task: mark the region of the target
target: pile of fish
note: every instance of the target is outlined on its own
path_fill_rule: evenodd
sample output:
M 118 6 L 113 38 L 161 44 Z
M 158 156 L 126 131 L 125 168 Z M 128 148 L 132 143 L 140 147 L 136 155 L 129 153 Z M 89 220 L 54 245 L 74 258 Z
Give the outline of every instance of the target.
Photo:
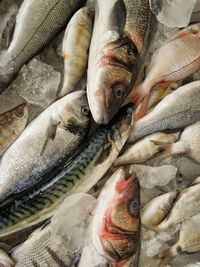
M 46 62 L 52 48 L 58 41 L 62 62 L 54 66 L 55 54 L 52 67 L 62 70 L 60 86 L 55 88 L 48 106 L 31 115 L 33 103 L 24 98 L 20 102 L 0 114 L 0 266 L 9 267 L 50 266 L 109 267 L 163 267 L 170 263 L 173 267 L 186 266 L 186 262 L 176 263 L 177 254 L 200 252 L 200 80 L 193 78 L 200 69 L 200 2 L 195 0 L 188 4 L 184 22 L 174 19 L 173 14 L 180 5 L 177 0 L 165 5 L 164 1 L 144 0 L 87 0 L 47 0 L 43 1 L 25 0 L 16 2 L 21 4 L 17 14 L 15 24 L 11 28 L 11 17 L 5 17 L 5 23 L 0 26 L 0 36 L 2 41 L 0 55 L 0 102 L 9 101 L 8 92 L 15 98 L 15 88 L 20 75 L 24 81 L 31 78 L 24 70 L 32 59 L 41 63 L 46 52 Z M 186 157 L 199 169 L 199 174 L 186 181 L 178 161 Z M 174 33 L 155 49 L 156 37 L 162 24 L 158 21 L 177 27 Z M 9 12 L 10 1 L 4 0 L 0 3 L 0 11 Z M 35 88 L 26 88 L 30 95 L 35 93 Z M 189 263 L 200 264 L 200 255 L 197 263 L 189 257 Z M 145 248 L 156 240 L 152 250 Z M 178 178 L 183 180 L 182 187 L 177 185 Z M 161 177 L 162 169 L 170 178 Z M 153 169 L 153 180 L 149 169 Z M 179 29 L 181 24 L 188 27 Z M 173 177 L 169 174 L 173 168 Z M 31 84 L 37 83 L 34 79 Z M 168 21 L 167 16 L 172 15 Z

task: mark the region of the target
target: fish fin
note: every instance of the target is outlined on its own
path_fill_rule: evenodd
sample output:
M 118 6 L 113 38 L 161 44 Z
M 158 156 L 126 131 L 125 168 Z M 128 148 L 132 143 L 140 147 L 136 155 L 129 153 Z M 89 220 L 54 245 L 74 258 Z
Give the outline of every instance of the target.
M 159 149 L 164 149 L 164 151 L 156 154 L 154 157 L 152 157 L 153 160 L 157 160 L 159 161 L 166 158 L 171 156 L 175 154 L 177 154 L 173 152 L 172 147 L 173 144 L 159 141 L 150 140 L 150 142 L 151 142 L 155 145 L 159 147 Z
M 144 101 L 142 103 L 139 111 L 135 113 L 134 118 L 136 121 L 140 119 L 141 118 L 146 115 L 148 108 L 149 101 L 150 97 L 150 94 L 148 93 L 145 95 L 139 94 L 141 95 L 136 96 L 134 103 L 134 105 L 137 109 L 137 107 L 142 100 Z
M 109 157 L 110 152 L 112 148 L 112 144 L 109 142 L 105 144 L 101 153 L 99 156 L 98 161 L 97 159 L 96 165 L 103 163 L 106 159 L 107 158 Z
M 150 142 L 151 142 L 155 145 L 161 148 L 165 149 L 169 149 L 170 148 L 172 144 L 170 143 L 159 141 L 158 141 L 151 139 Z

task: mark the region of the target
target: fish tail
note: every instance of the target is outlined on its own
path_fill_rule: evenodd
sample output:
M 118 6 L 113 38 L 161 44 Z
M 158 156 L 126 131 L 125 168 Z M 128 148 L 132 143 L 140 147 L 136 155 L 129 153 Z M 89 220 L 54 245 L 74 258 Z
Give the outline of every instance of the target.
M 134 116 L 134 120 L 136 121 L 140 119 L 141 118 L 146 115 L 148 108 L 149 101 L 150 97 L 150 93 L 144 94 L 144 96 L 141 92 L 140 94 L 136 96 L 134 103 L 135 108 L 137 108 L 137 106 L 141 103 L 141 107 L 140 107 L 139 111 L 136 112 Z M 142 104 L 141 102 L 142 101 Z

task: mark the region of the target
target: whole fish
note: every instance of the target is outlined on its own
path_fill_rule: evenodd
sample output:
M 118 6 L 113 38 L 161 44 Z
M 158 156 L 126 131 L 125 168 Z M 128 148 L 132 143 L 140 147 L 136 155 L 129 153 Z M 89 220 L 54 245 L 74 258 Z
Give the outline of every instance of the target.
M 200 211 L 200 184 L 198 183 L 194 183 L 194 184 L 187 188 L 183 190 L 176 200 L 172 208 L 165 219 L 159 224 L 157 225 L 154 228 L 150 227 L 154 230 L 158 232 L 166 230 L 170 227 L 175 225 L 199 213 Z
M 145 78 L 142 84 L 132 91 L 128 98 L 134 97 L 134 103 L 136 108 L 142 100 L 142 106 L 139 112 L 135 114 L 136 121 L 146 114 L 151 91 L 152 88 L 159 83 L 169 83 L 178 81 L 183 79 L 200 69 L 200 48 L 199 50 L 200 42 L 200 24 L 195 24 L 181 31 L 176 35 L 167 40 L 160 48 L 155 51 L 153 55 Z
M 12 258 L 8 256 L 7 253 L 6 253 L 2 250 L 0 248 L 0 266 L 3 267 L 14 267 L 15 265 L 15 263 Z
M 103 127 L 103 126 L 96 130 L 85 146 L 85 148 L 66 165 L 59 174 L 54 176 L 50 181 L 43 180 L 40 184 L 33 187 L 28 191 L 20 194 L 17 199 L 8 203 L 2 203 L 0 210 L 0 236 L 5 236 L 9 234 L 28 227 L 51 217 L 57 208 L 66 196 L 79 192 L 86 192 L 90 190 L 106 172 L 114 162 L 127 139 L 130 133 L 130 126 L 132 114 L 132 107 L 128 105 L 119 112 L 115 120 L 108 126 Z
M 182 224 L 179 235 L 179 240 L 169 249 L 163 253 L 164 255 L 158 267 L 163 267 L 167 265 L 171 260 L 179 254 L 182 253 L 190 253 L 199 252 L 200 250 L 200 214 L 197 214 Z
M 62 97 L 73 90 L 83 75 L 84 71 L 86 68 L 88 60 L 88 54 L 91 37 L 92 33 L 93 15 L 93 11 L 88 7 L 84 7 L 79 10 L 74 15 L 67 26 L 63 40 L 63 44 L 62 48 L 64 59 L 64 78 L 63 85 L 59 94 L 58 97 Z
M 89 231 L 88 226 L 90 222 L 91 214 L 95 206 L 96 199 L 89 195 L 80 193 L 72 195 L 66 198 L 56 212 L 51 221 L 51 223 L 34 231 L 28 239 L 22 244 L 13 249 L 11 256 L 16 262 L 16 267 L 29 267 L 42 266 L 46 267 L 75 266 L 75 264 L 78 260 L 80 256 L 81 250 L 87 243 Z
M 150 10 L 148 0 L 115 0 L 105 1 L 97 0 L 93 33 L 89 53 L 88 78 L 87 94 L 90 107 L 94 120 L 100 124 L 107 124 L 116 113 L 129 92 L 136 81 L 140 63 L 144 59 L 146 51 L 150 41 L 150 35 L 153 31 L 153 25 L 155 25 L 154 17 Z
M 195 81 L 178 88 L 176 91 L 175 91 L 169 95 L 164 98 L 151 112 L 141 119 L 135 122 L 133 126 L 131 134 L 128 140 L 129 143 L 133 143 L 138 140 L 150 134 L 162 131 L 171 130 L 177 130 L 183 128 L 200 120 L 200 81 Z
M 129 164 L 141 163 L 144 162 L 149 159 L 155 154 L 160 151 L 161 147 L 159 145 L 155 144 L 154 145 L 154 141 L 172 143 L 178 139 L 178 137 L 179 133 L 175 134 L 167 134 L 159 132 L 148 136 L 134 144 L 130 146 L 125 150 L 123 154 L 118 157 L 114 163 L 114 166 Z
M 164 150 L 164 151 L 158 154 L 159 155 L 155 157 L 156 160 L 160 160 L 168 157 L 174 155 L 181 154 L 185 154 L 189 156 L 197 162 L 200 163 L 200 122 L 196 122 L 196 123 L 189 126 L 185 128 L 181 134 L 180 139 L 175 143 L 170 144 L 170 143 L 163 141 L 156 141 L 152 140 L 153 143 L 166 150 Z
M 16 19 L 16 25 L 13 37 L 8 50 L 4 51 L 0 56 L 0 92 L 3 92 L 8 85 L 14 80 L 22 66 L 27 63 L 30 59 L 41 51 L 51 40 L 57 34 L 61 31 L 75 11 L 83 5 L 85 4 L 85 0 L 67 0 L 69 1 L 61 0 L 24 0 L 21 6 Z
M 154 198 L 143 207 L 141 211 L 141 223 L 147 227 L 151 229 L 158 225 L 167 215 L 168 213 L 171 209 L 174 202 L 177 197 L 178 193 L 176 190 L 175 192 L 171 192 L 160 195 Z
M 101 192 L 97 202 L 97 206 L 94 212 L 94 217 L 92 223 L 92 227 L 93 243 L 99 253 L 107 258 L 111 262 L 112 266 L 131 266 L 135 267 L 138 266 L 140 247 L 140 188 L 138 179 L 132 174 L 127 174 L 124 169 L 121 168 L 116 171 L 107 182 L 105 186 Z
M 24 129 L 26 125 L 28 118 L 28 108 L 26 104 L 22 104 L 4 113 L 0 114 L 0 157 L 3 153 L 10 145 L 21 133 Z
M 59 100 L 50 106 L 37 117 L 23 132 L 19 137 L 7 150 L 3 155 L 0 161 L 0 199 L 1 201 L 10 196 L 15 195 L 35 185 L 36 183 L 54 178 L 72 154 L 77 150 L 84 139 L 90 127 L 90 117 L 88 104 L 85 91 L 78 91 L 70 94 Z

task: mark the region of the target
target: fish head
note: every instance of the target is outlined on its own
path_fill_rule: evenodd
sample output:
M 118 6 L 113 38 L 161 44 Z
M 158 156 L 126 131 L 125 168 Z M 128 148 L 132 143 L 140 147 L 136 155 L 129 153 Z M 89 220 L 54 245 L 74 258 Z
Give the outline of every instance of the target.
M 97 61 L 94 68 L 94 77 L 92 77 L 92 82 L 89 82 L 88 87 L 88 99 L 93 117 L 95 121 L 99 124 L 107 124 L 113 117 L 118 111 L 122 103 L 128 94 L 137 78 L 138 64 L 139 61 L 137 48 L 135 46 L 132 41 L 127 38 L 123 38 L 113 42 L 108 43 L 103 49 L 101 56 Z
M 127 174 L 125 176 L 123 171 L 122 174 L 115 184 L 115 189 L 113 197 L 108 208 L 105 213 L 103 226 L 102 230 L 100 234 L 100 238 L 103 249 L 106 254 L 112 259 L 119 262 L 130 258 L 137 251 L 139 239 L 140 225 L 140 187 L 138 179 L 134 175 Z

